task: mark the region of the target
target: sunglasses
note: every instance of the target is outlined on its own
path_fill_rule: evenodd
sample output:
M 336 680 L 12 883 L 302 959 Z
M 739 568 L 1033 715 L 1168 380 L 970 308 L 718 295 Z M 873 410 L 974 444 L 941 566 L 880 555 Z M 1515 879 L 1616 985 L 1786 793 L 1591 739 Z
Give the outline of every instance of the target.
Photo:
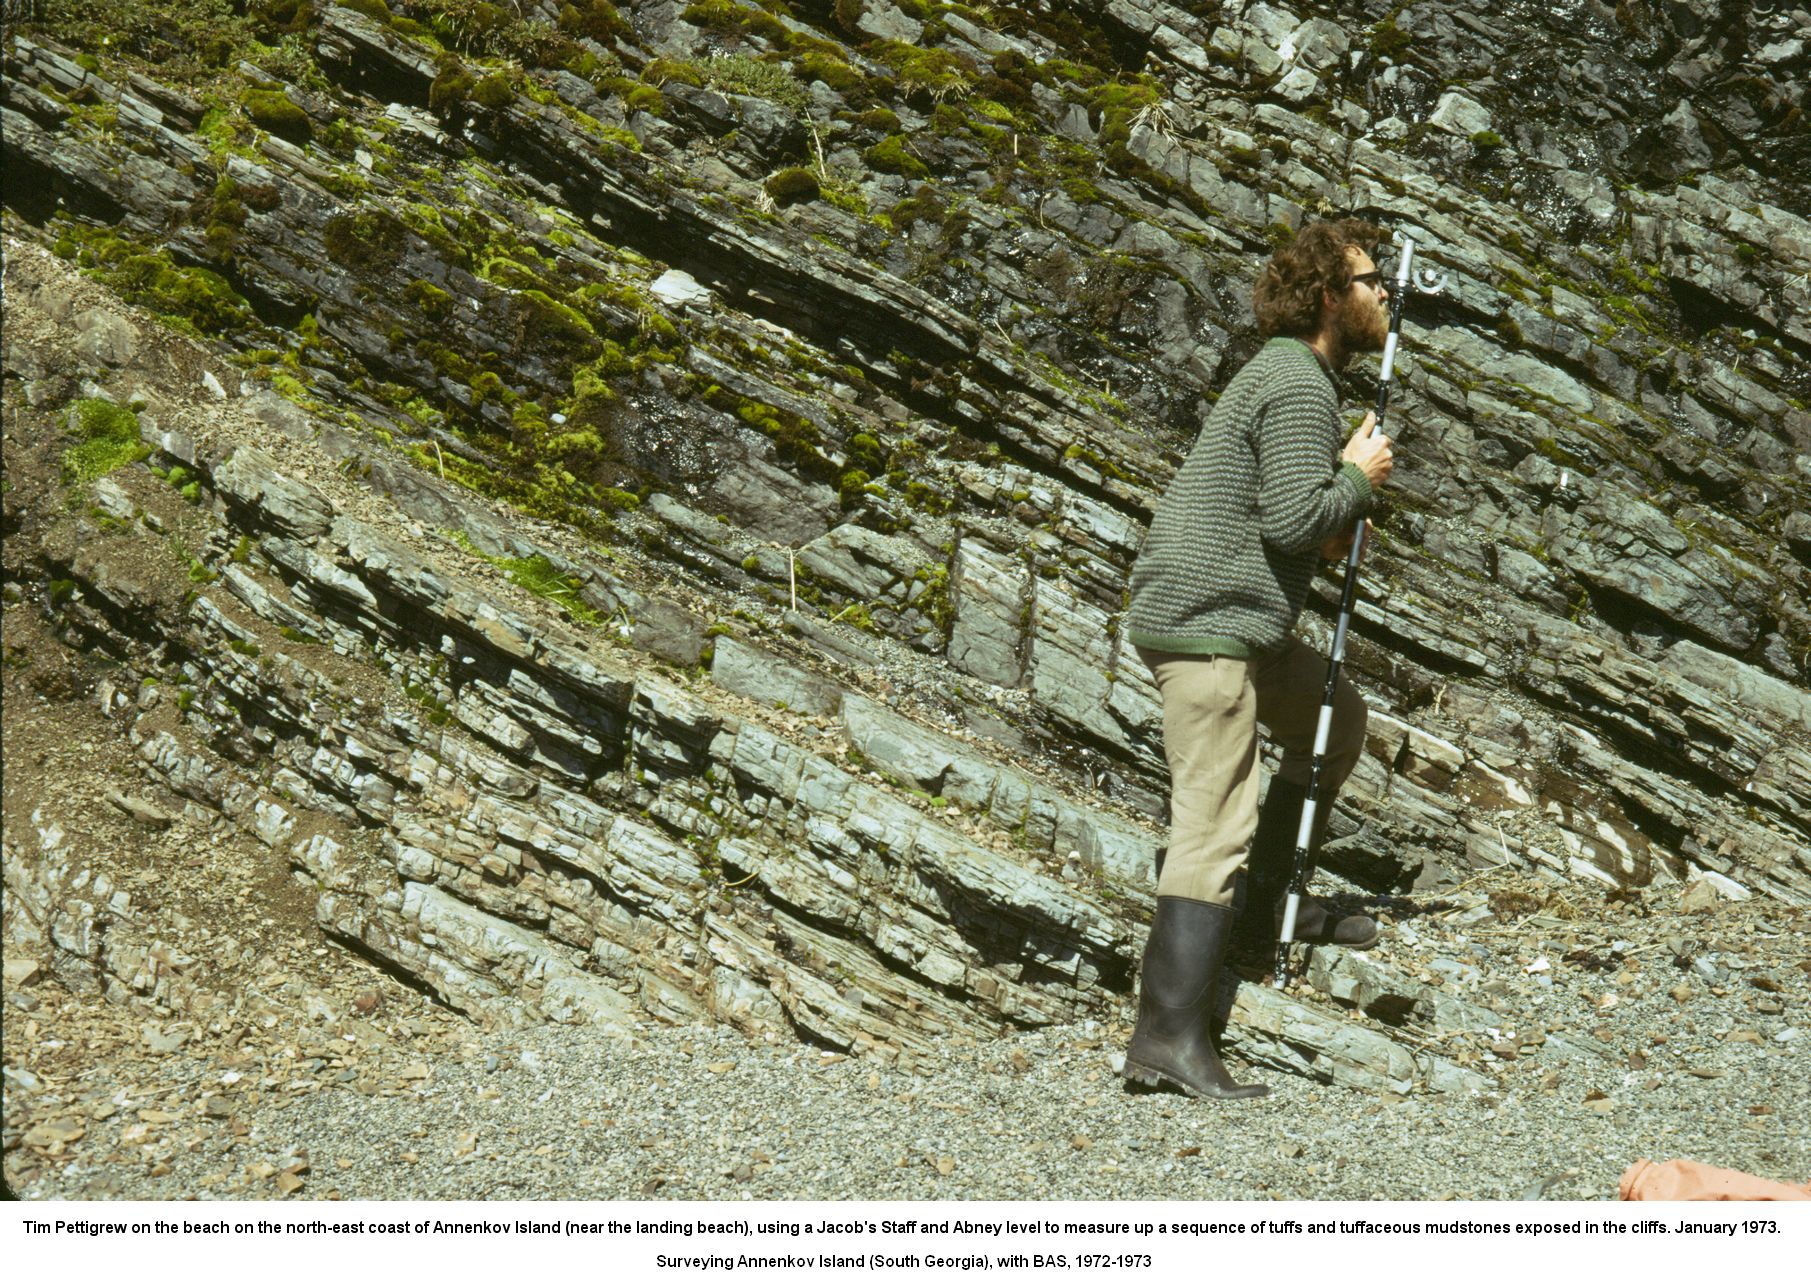
M 1376 290 L 1383 290 L 1384 284 L 1384 274 L 1379 270 L 1370 271 L 1353 275 L 1352 280 L 1353 284 L 1365 284 Z

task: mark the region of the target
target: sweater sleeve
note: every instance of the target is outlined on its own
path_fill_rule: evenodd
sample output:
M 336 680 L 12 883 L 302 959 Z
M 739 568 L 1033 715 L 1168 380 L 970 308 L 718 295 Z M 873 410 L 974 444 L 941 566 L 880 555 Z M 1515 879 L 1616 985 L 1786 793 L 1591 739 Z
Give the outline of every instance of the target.
M 1370 484 L 1356 465 L 1338 460 L 1337 429 L 1323 395 L 1293 388 L 1275 395 L 1261 407 L 1253 423 L 1258 466 L 1258 519 L 1261 538 L 1274 550 L 1294 555 L 1312 550 L 1365 514 L 1373 502 Z

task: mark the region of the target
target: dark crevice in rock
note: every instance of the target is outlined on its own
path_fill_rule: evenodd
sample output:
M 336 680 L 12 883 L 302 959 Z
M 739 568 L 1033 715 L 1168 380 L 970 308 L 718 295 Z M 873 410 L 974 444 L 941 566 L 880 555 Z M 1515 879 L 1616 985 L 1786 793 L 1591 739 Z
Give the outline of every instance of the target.
M 802 1015 L 788 1009 L 784 1013 L 785 1021 L 795 1037 L 802 1043 L 826 1053 L 841 1055 L 850 1055 L 853 1045 L 835 1039 L 814 1029 L 803 1019 Z
M 1776 337 L 1779 331 L 1748 308 L 1734 304 L 1689 279 L 1675 276 L 1667 278 L 1667 286 L 1682 322 L 1699 339 L 1723 328 L 1752 331 Z
M 470 1016 L 464 1009 L 449 1001 L 429 982 L 407 967 L 400 964 L 342 930 L 322 928 L 320 932 L 323 939 L 346 950 L 375 967 L 384 971 L 387 975 L 440 1007 L 463 1016 Z
M 127 215 L 123 207 L 105 195 L 95 184 L 73 178 L 69 173 L 40 164 L 35 157 L 9 146 L 6 153 L 5 206 L 33 225 L 42 226 L 59 210 L 100 224 L 116 225 Z

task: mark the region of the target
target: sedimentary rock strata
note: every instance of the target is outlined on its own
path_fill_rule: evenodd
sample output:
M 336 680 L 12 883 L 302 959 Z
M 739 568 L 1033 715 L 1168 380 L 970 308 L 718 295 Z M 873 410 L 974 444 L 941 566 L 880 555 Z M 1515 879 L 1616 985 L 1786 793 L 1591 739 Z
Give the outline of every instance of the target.
M 124 723 L 159 797 L 246 828 L 315 889 L 321 929 L 468 1013 L 603 1023 L 708 1016 L 910 1058 L 927 1039 L 1116 1013 L 1132 985 L 1166 790 L 1154 684 L 1118 631 L 1128 573 L 1155 501 L 1223 382 L 1255 346 L 1246 300 L 1261 255 L 1307 217 L 1352 213 L 1413 227 L 1449 286 L 1405 324 L 1395 492 L 1364 574 L 1348 668 L 1373 707 L 1367 754 L 1335 812 L 1326 866 L 1359 892 L 1433 892 L 1491 870 L 1633 891 L 1706 877 L 1727 896 L 1811 902 L 1811 531 L 1803 48 L 1781 12 L 1698 5 L 1544 6 L 1084 5 L 546 5 L 485 35 L 375 2 L 294 7 L 285 58 L 255 52 L 225 79 L 170 70 L 72 42 L 91 30 L 22 26 L 6 44 L 8 441 L 49 476 L 8 490 L 6 578 L 67 643 L 128 668 Z M 1247 984 L 1231 1026 L 1250 1054 L 1364 1086 L 1475 1080 L 1377 1031 Z M 1321 958 L 1311 979 L 1334 1002 L 1481 1029 L 1460 1007 Z M 58 459 L 84 442 L 84 401 L 133 411 L 124 466 Z M 1338 589 L 1321 580 L 1303 634 L 1322 642 Z

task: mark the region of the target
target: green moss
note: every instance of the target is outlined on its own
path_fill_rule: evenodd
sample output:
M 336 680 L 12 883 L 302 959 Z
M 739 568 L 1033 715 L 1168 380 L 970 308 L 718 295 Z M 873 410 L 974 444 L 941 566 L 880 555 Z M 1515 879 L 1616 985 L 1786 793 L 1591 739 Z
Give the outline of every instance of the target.
M 152 449 L 141 444 L 137 419 L 129 410 L 102 399 L 90 398 L 76 402 L 72 415 L 75 434 L 80 439 L 63 452 L 60 464 L 62 480 L 71 485 L 89 482 L 150 454 Z
M 896 41 L 885 41 L 874 51 L 878 60 L 894 72 L 906 92 L 925 94 L 938 103 L 948 98 L 965 96 L 973 88 L 978 77 L 978 68 L 967 58 L 945 49 L 916 46 Z
M 189 220 L 204 227 L 204 236 L 214 257 L 223 261 L 230 258 L 239 241 L 241 230 L 249 215 L 238 184 L 224 175 L 219 178 L 211 195 L 198 200 L 190 207 Z M 262 210 L 267 210 L 275 196 L 273 188 L 258 188 L 255 195 L 247 192 L 250 197 L 256 198 Z
M 970 122 L 965 113 L 955 105 L 948 103 L 939 103 L 933 109 L 930 122 L 930 129 L 933 134 L 942 137 L 951 137 L 968 130 Z
M 1112 461 L 1078 444 L 1070 445 L 1064 452 L 1064 459 L 1072 461 L 1078 461 L 1094 469 L 1105 477 L 1125 481 L 1130 479 L 1130 475 Z
M 425 318 L 434 323 L 442 322 L 451 315 L 453 307 L 452 298 L 446 291 L 423 279 L 414 279 L 404 289 L 404 297 L 419 307 Z
M 600 345 L 595 329 L 589 320 L 576 309 L 538 289 L 527 289 L 517 293 L 511 301 L 519 327 L 519 347 L 545 360 L 567 362 L 589 360 L 597 355 Z
M 247 114 L 258 127 L 293 142 L 304 143 L 312 136 L 312 125 L 306 113 L 282 92 L 251 89 L 246 91 L 243 101 Z
M 1481 152 L 1487 152 L 1501 148 L 1506 144 L 1499 134 L 1489 130 L 1482 130 L 1471 134 L 1470 139 L 1473 145 Z
M 399 262 L 404 252 L 408 236 L 408 228 L 385 208 L 368 208 L 357 212 L 338 215 L 329 220 L 324 235 L 324 246 L 329 259 L 350 272 L 370 277 L 384 274 Z
M 852 435 L 847 444 L 847 448 L 853 462 L 863 467 L 875 470 L 884 469 L 884 452 L 879 442 L 873 435 L 866 432 L 859 432 Z
M 666 101 L 659 90 L 649 85 L 642 85 L 629 81 L 625 81 L 626 89 L 619 94 L 627 107 L 632 111 L 637 110 L 657 115 L 661 114 Z
M 1160 98 L 1160 85 L 1148 76 L 1141 76 L 1130 83 L 1116 81 L 1100 85 L 1089 96 L 1089 106 L 1100 114 L 1101 121 L 1098 145 L 1103 152 L 1111 153 L 1115 148 L 1123 149 L 1129 138 L 1132 124 L 1142 110 L 1158 105 Z
M 840 480 L 840 473 L 819 450 L 820 434 L 814 422 L 793 412 L 738 395 L 720 385 L 709 385 L 702 396 L 715 405 L 734 412 L 741 420 L 765 433 L 775 444 L 780 455 L 802 472 L 826 481 Z
M 839 480 L 839 492 L 842 505 L 846 510 L 860 504 L 866 493 L 871 480 L 871 475 L 860 469 L 849 469 L 842 474 Z
M 867 77 L 836 55 L 819 51 L 814 51 L 801 56 L 795 63 L 799 77 L 805 82 L 820 81 L 840 95 L 853 106 L 860 105 L 871 99 L 873 92 Z
M 1412 37 L 1399 27 L 1392 16 L 1381 21 L 1372 30 L 1368 48 L 1374 56 L 1397 62 L 1412 44 Z
M 831 622 L 845 622 L 861 631 L 870 633 L 878 631 L 866 604 L 855 603 L 831 616 Z M 898 780 L 889 776 L 888 780 L 898 786 Z
M 863 152 L 865 162 L 876 171 L 898 174 L 913 179 L 923 179 L 930 174 L 925 164 L 907 148 L 906 140 L 903 135 L 891 135 Z
M 776 203 L 783 204 L 817 199 L 820 191 L 818 179 L 810 169 L 801 167 L 792 167 L 778 171 L 768 178 L 764 184 L 765 191 Z
M 898 115 L 891 110 L 883 107 L 876 107 L 854 116 L 854 122 L 860 126 L 884 134 L 891 134 L 899 131 L 901 127 Z
M 1013 111 L 1002 103 L 986 98 L 979 98 L 970 103 L 970 108 L 978 114 L 998 123 L 1016 126 L 1017 121 Z
M 941 631 L 947 634 L 953 625 L 955 614 L 948 590 L 949 568 L 947 564 L 939 563 L 920 568 L 914 575 L 915 581 L 925 586 L 911 603 Z
M 761 98 L 798 114 L 803 114 L 809 105 L 810 97 L 803 84 L 782 64 L 741 56 L 718 56 L 702 64 L 703 75 L 711 86 L 727 91 Z
M 790 32 L 776 17 L 760 9 L 741 6 L 731 0 L 704 0 L 687 6 L 682 15 L 685 21 L 706 29 L 749 36 L 785 48 L 790 42 Z
M 507 74 L 491 74 L 478 81 L 471 91 L 470 100 L 485 109 L 496 110 L 505 108 L 515 100 L 516 93 Z
M 461 108 L 475 86 L 475 78 L 455 59 L 448 59 L 440 68 L 429 89 L 429 108 L 437 115 L 444 117 Z
M 904 489 L 904 495 L 908 505 L 920 511 L 935 515 L 947 513 L 953 504 L 948 495 L 919 480 L 907 480 Z
M 1539 453 L 1557 465 L 1589 476 L 1597 473 L 1597 465 L 1593 460 L 1569 449 L 1551 437 L 1541 437 L 1534 440 L 1534 449 Z
M 650 61 L 642 70 L 640 78 L 645 83 L 657 87 L 669 81 L 678 81 L 694 87 L 703 87 L 704 76 L 697 63 L 685 59 L 659 57 Z
M 251 327 L 254 320 L 250 307 L 221 275 L 203 267 L 175 266 L 161 249 L 143 248 L 109 229 L 81 225 L 61 213 L 50 224 L 57 236 L 53 249 L 58 256 L 74 261 L 128 300 L 158 313 L 189 334 L 217 334 Z
M 831 9 L 831 16 L 836 27 L 848 35 L 853 36 L 858 34 L 857 26 L 864 10 L 863 0 L 834 0 Z
M 293 375 L 279 371 L 273 373 L 270 380 L 271 389 L 290 401 L 300 404 L 306 404 L 311 396 L 305 383 Z
M 559 28 L 573 35 L 591 39 L 607 46 L 614 41 L 632 33 L 629 23 L 623 18 L 615 5 L 607 0 L 570 0 L 561 7 L 558 19 Z
M 503 571 L 510 579 L 525 590 L 553 601 L 575 619 L 589 626 L 600 626 L 605 618 L 601 613 L 583 601 L 578 594 L 585 581 L 561 571 L 547 558 L 538 554 L 525 558 L 493 557 L 480 553 L 486 559 Z

